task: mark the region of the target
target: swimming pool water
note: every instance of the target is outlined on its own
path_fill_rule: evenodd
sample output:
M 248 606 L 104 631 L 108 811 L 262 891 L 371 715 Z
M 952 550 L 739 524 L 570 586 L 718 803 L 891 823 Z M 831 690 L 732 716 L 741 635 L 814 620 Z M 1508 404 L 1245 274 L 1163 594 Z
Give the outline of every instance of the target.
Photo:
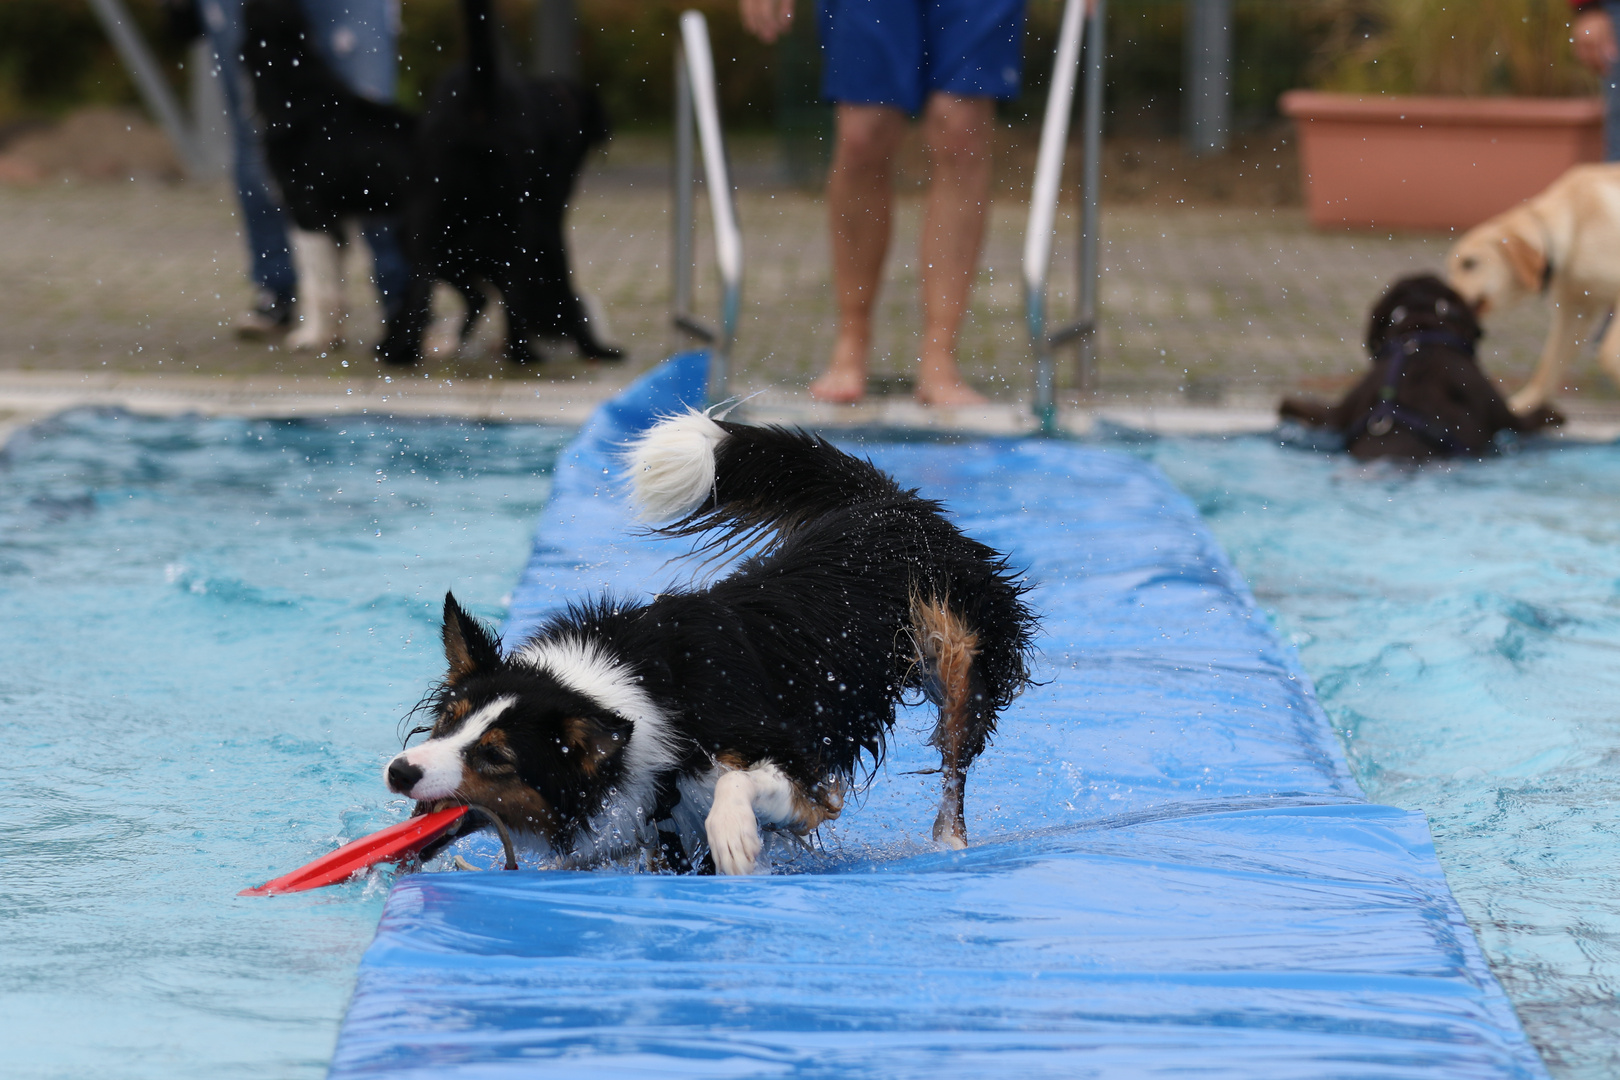
M 1444 882 L 1422 814 L 1365 803 L 1292 651 L 1281 644 L 1193 506 L 1157 469 L 1123 454 L 1047 440 L 895 440 L 848 436 L 901 482 L 940 495 L 965 527 L 1027 569 L 1043 624 L 1038 683 L 1002 716 L 993 752 L 975 764 L 966 814 L 975 843 L 964 853 L 921 852 L 936 794 L 902 782 L 926 760 L 890 760 L 875 788 L 846 808 L 826 866 L 765 878 L 701 878 L 619 873 L 419 873 L 395 886 L 365 959 L 333 1062 L 333 1077 L 556 1076 L 986 1077 L 1171 1076 L 1546 1077 Z M 600 410 L 562 456 L 531 560 L 513 594 L 508 640 L 568 598 L 610 582 L 621 595 L 661 591 L 690 570 L 667 560 L 685 546 L 628 540 L 634 525 L 606 477 L 623 442 L 672 403 L 702 395 L 704 353 L 675 357 Z
M 312 1077 L 324 1074 L 359 956 L 372 936 L 386 888 L 379 879 L 266 902 L 233 894 L 391 821 L 402 809 L 376 779 L 406 710 L 443 666 L 436 632 L 447 586 L 478 614 L 497 619 L 526 556 L 556 453 L 570 433 L 562 429 L 346 418 L 315 423 L 143 418 L 77 411 L 21 433 L 0 460 L 0 725 L 9 751 L 0 757 L 0 1072 L 12 1077 Z
M 1357 778 L 1371 799 L 1427 812 L 1449 883 L 1554 1076 L 1596 1080 L 1620 1075 L 1620 447 L 1549 444 L 1494 460 L 1412 472 L 1349 464 L 1342 458 L 1292 449 L 1263 436 L 1226 439 L 1158 439 L 1134 445 L 1192 497 L 1258 598 L 1295 646 L 1347 748 Z
M 568 430 L 354 419 L 301 423 L 144 419 L 80 411 L 26 431 L 0 463 L 0 602 L 6 616 L 0 692 L 10 753 L 0 760 L 0 1004 L 8 1076 L 313 1076 L 323 1073 L 359 956 L 375 929 L 386 882 L 379 878 L 267 903 L 233 894 L 391 820 L 403 809 L 375 780 L 405 711 L 441 666 L 436 638 L 441 590 L 450 585 L 480 615 L 501 616 Z M 1620 1067 L 1620 889 L 1614 867 L 1620 769 L 1620 565 L 1620 447 L 1549 447 L 1482 464 L 1403 475 L 1246 438 L 1114 443 L 1157 462 L 1193 498 L 1313 675 L 1371 797 L 1428 812 L 1452 886 L 1534 1038 L 1558 1077 L 1609 1077 Z

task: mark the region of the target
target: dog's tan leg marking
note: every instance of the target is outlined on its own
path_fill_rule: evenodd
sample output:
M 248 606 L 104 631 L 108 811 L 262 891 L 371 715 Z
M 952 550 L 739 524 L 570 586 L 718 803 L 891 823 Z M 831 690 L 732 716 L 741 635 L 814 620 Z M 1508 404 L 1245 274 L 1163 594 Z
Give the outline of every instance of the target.
M 1577 352 L 1583 335 L 1593 325 L 1595 312 L 1588 299 L 1555 296 L 1553 323 L 1537 366 L 1527 384 L 1510 398 L 1509 405 L 1514 412 L 1522 414 L 1545 403 L 1562 389 L 1565 368 Z
M 763 846 L 760 826 L 786 829 L 799 835 L 806 835 L 827 820 L 837 817 L 842 807 L 842 785 L 835 781 L 825 782 L 810 794 L 768 760 L 748 765 L 729 755 L 721 755 L 718 760 L 723 770 L 715 784 L 713 802 L 704 825 L 717 874 L 744 875 L 753 873 Z
M 963 750 L 971 715 L 971 670 L 979 651 L 979 638 L 945 601 L 914 595 L 911 606 L 911 626 L 920 659 L 927 664 L 938 688 L 940 716 L 930 742 L 942 752 L 943 797 L 933 830 L 934 839 L 950 848 L 961 849 L 967 846 L 964 806 L 966 767 Z

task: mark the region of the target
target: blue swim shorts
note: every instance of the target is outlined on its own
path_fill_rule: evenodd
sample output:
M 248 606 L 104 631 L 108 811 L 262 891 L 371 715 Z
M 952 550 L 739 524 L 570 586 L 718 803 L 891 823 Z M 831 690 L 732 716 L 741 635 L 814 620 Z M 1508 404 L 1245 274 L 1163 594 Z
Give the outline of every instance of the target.
M 820 26 L 823 49 L 823 97 L 837 103 L 894 105 L 915 116 L 929 94 L 937 90 L 959 95 L 1009 99 L 1017 96 L 1020 87 L 1025 0 L 820 0 Z

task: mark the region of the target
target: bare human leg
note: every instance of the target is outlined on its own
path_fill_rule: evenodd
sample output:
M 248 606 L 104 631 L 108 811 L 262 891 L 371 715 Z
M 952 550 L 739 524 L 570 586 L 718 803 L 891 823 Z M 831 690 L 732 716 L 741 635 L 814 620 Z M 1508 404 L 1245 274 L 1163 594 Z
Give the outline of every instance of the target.
M 957 337 L 982 248 L 991 181 L 991 139 L 994 116 L 992 99 L 933 92 L 926 104 L 922 123 L 933 169 L 921 240 L 923 336 L 916 395 L 923 404 L 951 406 L 979 404 L 986 399 L 963 381 L 956 360 Z
M 828 368 L 810 387 L 811 394 L 822 401 L 853 402 L 864 397 L 868 355 L 872 336 L 871 320 L 889 242 L 893 157 L 904 130 L 905 117 L 899 108 L 881 105 L 843 104 L 837 105 L 837 140 L 827 188 L 835 292 L 839 315 L 838 334 Z

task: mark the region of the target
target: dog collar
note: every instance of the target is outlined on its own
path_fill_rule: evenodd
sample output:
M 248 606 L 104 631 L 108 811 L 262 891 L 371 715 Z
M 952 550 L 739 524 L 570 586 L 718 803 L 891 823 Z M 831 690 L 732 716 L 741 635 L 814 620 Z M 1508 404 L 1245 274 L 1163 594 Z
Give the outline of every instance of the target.
M 1388 359 L 1377 401 L 1373 407 L 1348 435 L 1347 442 L 1352 442 L 1362 434 L 1378 437 L 1388 434 L 1399 424 L 1444 454 L 1454 456 L 1465 452 L 1466 448 L 1452 437 L 1449 431 L 1432 423 L 1428 418 L 1397 403 L 1395 399 L 1405 361 L 1427 346 L 1442 346 L 1462 353 L 1471 359 L 1475 358 L 1475 343 L 1453 332 L 1438 330 L 1412 331 L 1389 340 L 1379 352 L 1377 359 Z
M 1460 352 L 1473 359 L 1476 352 L 1475 342 L 1459 334 L 1445 330 L 1415 330 L 1388 339 L 1374 359 L 1390 358 L 1400 360 L 1410 356 L 1426 346 L 1438 345 Z

